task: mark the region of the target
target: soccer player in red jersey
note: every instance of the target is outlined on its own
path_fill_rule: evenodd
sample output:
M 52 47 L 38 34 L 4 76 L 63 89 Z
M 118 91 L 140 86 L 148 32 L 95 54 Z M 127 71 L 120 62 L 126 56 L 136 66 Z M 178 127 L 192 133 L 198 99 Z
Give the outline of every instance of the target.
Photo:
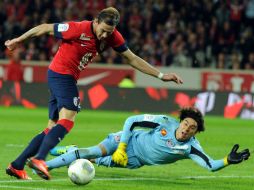
M 73 22 L 49 24 L 41 24 L 31 29 L 19 37 L 6 41 L 5 44 L 9 50 L 14 50 L 22 42 L 31 38 L 40 36 L 44 34 L 49 34 L 63 40 L 49 67 L 48 74 L 48 83 L 51 96 L 49 100 L 49 119 L 47 127 L 43 132 L 34 137 L 30 143 L 26 148 L 6 169 L 6 173 L 19 179 L 30 179 L 23 168 L 26 162 L 28 166 L 36 171 L 39 176 L 47 180 L 51 178 L 44 160 L 50 149 L 56 146 L 72 128 L 74 124 L 75 117 L 80 108 L 78 91 L 76 83 L 82 70 L 87 66 L 98 53 L 100 53 L 108 47 L 112 47 L 116 51 L 126 58 L 131 66 L 146 74 L 156 77 L 163 81 L 172 81 L 178 84 L 183 82 L 179 76 L 173 73 L 162 73 L 158 70 L 136 55 L 128 48 L 123 37 L 116 28 L 120 18 L 119 12 L 113 6 L 100 11 L 96 18 L 92 21 Z

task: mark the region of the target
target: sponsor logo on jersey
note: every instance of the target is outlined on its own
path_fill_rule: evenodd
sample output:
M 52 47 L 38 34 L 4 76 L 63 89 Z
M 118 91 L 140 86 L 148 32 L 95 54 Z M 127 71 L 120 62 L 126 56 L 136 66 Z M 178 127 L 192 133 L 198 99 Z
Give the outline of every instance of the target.
M 58 24 L 58 29 L 57 27 L 58 32 L 63 32 L 68 30 L 69 28 L 69 24 Z
M 174 150 L 174 153 L 177 154 L 184 155 L 186 153 L 182 150 Z
M 181 150 L 186 150 L 190 147 L 187 145 L 176 145 L 175 144 L 174 149 Z
M 164 128 L 160 131 L 162 136 L 166 136 L 167 134 L 166 128 L 165 130 Z
M 91 37 L 86 36 L 85 33 L 82 33 L 79 39 L 82 40 L 87 41 L 91 40 Z

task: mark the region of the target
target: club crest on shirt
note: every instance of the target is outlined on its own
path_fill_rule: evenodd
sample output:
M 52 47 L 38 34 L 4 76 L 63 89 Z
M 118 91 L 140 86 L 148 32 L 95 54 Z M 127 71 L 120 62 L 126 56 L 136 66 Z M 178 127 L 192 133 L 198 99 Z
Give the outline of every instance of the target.
M 78 97 L 74 97 L 73 99 L 73 103 L 76 107 L 79 106 L 80 102 L 80 98 Z
M 91 38 L 85 35 L 85 33 L 82 33 L 80 36 L 79 40 L 80 38 L 80 40 L 89 41 Z
M 166 145 L 170 148 L 171 148 L 175 146 L 175 143 L 171 140 L 173 139 L 168 139 L 166 143 Z
M 116 142 L 120 142 L 120 137 L 121 136 L 118 135 L 114 136 L 115 143 Z

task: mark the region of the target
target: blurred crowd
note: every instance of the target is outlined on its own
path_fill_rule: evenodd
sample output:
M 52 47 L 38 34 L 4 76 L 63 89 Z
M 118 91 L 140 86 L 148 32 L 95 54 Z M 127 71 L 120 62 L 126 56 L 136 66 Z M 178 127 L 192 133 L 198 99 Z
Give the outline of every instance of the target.
M 117 8 L 121 15 L 121 21 L 118 28 L 125 38 L 130 49 L 137 54 L 153 65 L 163 66 L 192 67 L 200 68 L 209 67 L 224 69 L 254 69 L 254 0 L 53 0 L 2 0 L 0 3 L 0 27 L 1 43 L 3 44 L 5 40 L 17 37 L 34 26 L 44 23 L 50 23 L 70 21 L 92 20 L 97 13 L 102 9 L 109 6 L 113 6 Z M 18 51 L 22 59 L 27 60 L 50 60 L 55 53 L 61 41 L 57 40 L 50 36 L 46 35 L 26 42 Z M 96 62 L 111 64 L 123 64 L 125 61 L 111 49 L 96 58 Z M 2 59 L 12 55 L 1 45 L 0 58 Z

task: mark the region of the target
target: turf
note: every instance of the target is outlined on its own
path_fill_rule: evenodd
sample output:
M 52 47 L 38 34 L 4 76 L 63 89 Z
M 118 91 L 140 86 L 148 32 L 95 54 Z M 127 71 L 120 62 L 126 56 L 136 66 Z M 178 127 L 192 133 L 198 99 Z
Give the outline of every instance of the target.
M 46 108 L 40 108 L 33 110 L 26 109 L 19 107 L 14 107 L 8 108 L 0 107 L 0 171 L 0 189 L 46 190 L 91 189 L 99 190 L 114 189 L 119 189 L 123 190 L 127 189 L 144 190 L 150 189 L 155 190 L 162 189 L 187 190 L 215 190 L 236 190 L 234 189 L 247 190 L 254 189 L 253 184 L 254 176 L 253 172 L 254 170 L 253 157 L 241 164 L 228 167 L 220 171 L 212 173 L 198 166 L 190 160 L 180 161 L 170 165 L 147 167 L 135 170 L 99 167 L 95 166 L 96 172 L 96 177 L 91 183 L 85 186 L 78 186 L 71 183 L 67 176 L 67 167 L 51 171 L 53 178 L 51 181 L 44 181 L 35 175 L 34 176 L 28 168 L 27 170 L 33 181 L 22 181 L 11 178 L 5 174 L 5 169 L 9 162 L 13 160 L 22 150 L 33 136 L 43 130 L 47 123 L 47 112 Z M 224 119 L 220 117 L 205 117 L 206 132 L 196 135 L 200 142 L 206 153 L 215 159 L 219 159 L 225 156 L 230 150 L 234 143 L 239 143 L 242 147 L 247 147 L 253 150 L 254 121 L 237 119 L 233 120 Z M 83 111 L 78 114 L 75 126 L 71 133 L 61 142 L 61 145 L 76 144 L 80 146 L 90 146 L 96 144 L 105 138 L 108 133 L 121 130 L 124 120 L 134 113 L 122 112 L 90 111 Z

